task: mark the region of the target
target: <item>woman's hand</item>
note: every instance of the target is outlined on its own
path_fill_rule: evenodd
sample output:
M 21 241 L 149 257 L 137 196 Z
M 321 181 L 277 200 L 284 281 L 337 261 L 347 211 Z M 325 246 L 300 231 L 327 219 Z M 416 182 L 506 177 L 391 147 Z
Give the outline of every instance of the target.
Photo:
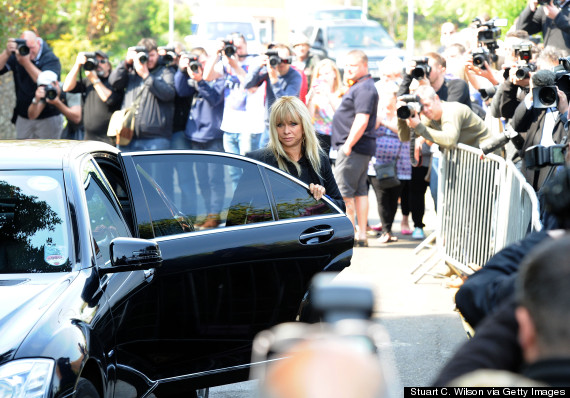
M 326 191 L 324 187 L 320 185 L 311 183 L 309 187 L 310 192 L 316 200 L 320 200 L 325 194 Z

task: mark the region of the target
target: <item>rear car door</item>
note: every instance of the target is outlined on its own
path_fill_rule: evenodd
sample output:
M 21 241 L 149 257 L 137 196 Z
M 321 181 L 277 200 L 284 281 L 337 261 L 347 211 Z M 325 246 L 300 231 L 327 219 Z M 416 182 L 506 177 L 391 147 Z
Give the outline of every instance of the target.
M 158 241 L 163 257 L 163 266 L 155 271 L 152 283 L 132 297 L 119 334 L 118 362 L 144 364 L 140 370 L 153 380 L 182 376 L 197 386 L 206 384 L 199 376 L 209 375 L 208 385 L 228 383 L 247 378 L 247 365 L 250 361 L 252 339 L 257 333 L 278 323 L 295 320 L 312 276 L 324 270 L 338 271 L 350 264 L 353 240 L 353 227 L 347 217 L 329 201 L 315 201 L 304 185 L 287 174 L 255 161 L 234 155 L 210 152 L 166 152 L 123 153 L 121 157 L 133 204 L 132 210 L 139 237 Z

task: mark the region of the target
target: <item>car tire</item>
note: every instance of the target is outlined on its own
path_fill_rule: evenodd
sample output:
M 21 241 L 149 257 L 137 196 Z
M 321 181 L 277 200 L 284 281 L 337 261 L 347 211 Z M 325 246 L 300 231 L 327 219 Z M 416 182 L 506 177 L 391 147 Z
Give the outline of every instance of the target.
M 80 378 L 75 391 L 74 398 L 100 398 L 99 394 L 92 382 L 84 378 Z

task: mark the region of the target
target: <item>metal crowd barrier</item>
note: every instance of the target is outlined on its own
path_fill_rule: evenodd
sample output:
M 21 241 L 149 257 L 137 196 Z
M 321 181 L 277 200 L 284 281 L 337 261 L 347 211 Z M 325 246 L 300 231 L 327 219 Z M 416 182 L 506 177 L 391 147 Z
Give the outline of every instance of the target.
M 524 237 L 529 231 L 542 229 L 539 219 L 538 202 L 535 192 L 512 162 L 491 154 L 481 158 L 481 149 L 459 144 L 456 148 L 443 151 L 439 164 L 437 217 L 438 221 L 435 233 L 429 236 L 426 241 L 435 239 L 434 251 L 411 272 L 416 273 L 421 267 L 425 270 L 416 281 L 428 273 L 439 261 L 443 260 L 452 267 L 467 275 L 472 273 L 503 247 Z M 417 248 L 427 248 L 425 240 Z

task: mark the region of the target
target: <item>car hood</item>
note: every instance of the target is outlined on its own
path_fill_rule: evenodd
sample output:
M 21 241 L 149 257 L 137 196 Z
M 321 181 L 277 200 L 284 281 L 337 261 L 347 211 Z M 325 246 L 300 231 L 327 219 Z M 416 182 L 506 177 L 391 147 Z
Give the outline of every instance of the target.
M 12 275 L 0 274 L 0 337 L 0 363 L 10 359 L 33 327 L 47 310 L 69 285 L 74 275 L 67 273 L 52 273 L 50 274 L 17 274 Z

